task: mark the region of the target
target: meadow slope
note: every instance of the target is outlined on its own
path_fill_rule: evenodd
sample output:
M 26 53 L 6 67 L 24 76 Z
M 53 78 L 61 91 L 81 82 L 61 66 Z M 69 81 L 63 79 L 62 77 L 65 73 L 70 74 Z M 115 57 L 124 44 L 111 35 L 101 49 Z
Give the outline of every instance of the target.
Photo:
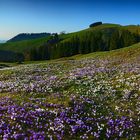
M 86 139 L 90 140 L 97 139 L 140 139 L 140 62 L 140 44 L 135 44 L 133 46 L 109 52 L 98 52 L 85 55 L 80 55 L 56 60 L 37 62 L 31 65 L 30 63 L 13 67 L 4 70 L 0 70 L 0 139 L 14 139 L 18 140 L 25 139 L 40 140 L 45 139 L 54 140 L 52 139 L 65 140 L 77 140 Z

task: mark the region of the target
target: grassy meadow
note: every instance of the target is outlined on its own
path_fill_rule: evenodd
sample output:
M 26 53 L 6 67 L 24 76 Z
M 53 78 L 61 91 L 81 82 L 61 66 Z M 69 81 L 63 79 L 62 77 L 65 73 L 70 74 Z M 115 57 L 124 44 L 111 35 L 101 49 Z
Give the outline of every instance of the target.
M 9 140 L 30 140 L 77 140 L 115 139 L 140 139 L 140 62 L 140 45 L 139 43 L 129 47 L 107 52 L 98 52 L 82 55 L 77 55 L 54 60 L 42 61 L 26 62 L 23 64 L 15 64 L 5 63 L 11 67 L 1 69 L 0 72 L 0 139 Z

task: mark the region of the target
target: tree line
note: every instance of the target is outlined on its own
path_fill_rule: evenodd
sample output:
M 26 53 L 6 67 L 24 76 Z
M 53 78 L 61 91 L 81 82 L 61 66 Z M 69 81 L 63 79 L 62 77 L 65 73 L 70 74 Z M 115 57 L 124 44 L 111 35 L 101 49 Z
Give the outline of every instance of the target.
M 6 51 L 0 50 L 0 61 L 3 62 L 15 62 L 22 63 L 24 60 L 24 55 L 22 53 L 18 53 L 10 51 Z
M 47 60 L 70 56 L 78 54 L 85 54 L 93 52 L 102 51 L 107 51 L 121 48 L 129 46 L 136 43 L 140 41 L 140 37 L 139 34 L 135 34 L 130 32 L 126 30 L 120 30 L 108 29 L 106 30 L 100 31 L 96 31 L 92 32 L 90 31 L 83 34 L 78 35 L 74 35 L 70 38 L 63 40 L 56 34 L 51 37 L 50 40 L 41 46 L 37 48 L 32 49 L 30 52 L 30 60 Z

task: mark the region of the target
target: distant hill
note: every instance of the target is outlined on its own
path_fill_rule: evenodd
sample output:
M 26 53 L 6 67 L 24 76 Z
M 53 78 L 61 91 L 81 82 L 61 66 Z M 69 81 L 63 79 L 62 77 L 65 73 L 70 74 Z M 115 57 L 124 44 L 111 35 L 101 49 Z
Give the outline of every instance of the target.
M 24 57 L 23 54 L 19 53 L 17 53 L 10 51 L 6 51 L 0 50 L 0 61 L 3 62 L 17 62 L 22 61 L 20 62 L 24 61 Z
M 28 40 L 35 39 L 45 37 L 47 37 L 51 35 L 51 33 L 23 33 L 19 34 L 6 42 L 14 42 Z
M 33 48 L 37 48 L 41 46 L 47 42 L 50 38 L 50 36 L 46 37 L 36 39 L 28 40 L 27 40 L 15 42 L 8 42 L 1 44 L 0 45 L 0 50 L 9 51 L 16 52 L 24 54 L 25 58 L 25 60 L 30 60 L 30 52 Z
M 96 26 L 92 27 L 76 32 L 66 34 L 62 34 L 58 35 L 59 34 L 53 34 L 43 37 L 38 37 L 37 39 L 33 38 L 34 39 L 28 39 L 20 41 L 8 41 L 7 43 L 1 44 L 0 45 L 0 50 L 7 51 L 11 51 L 17 53 L 21 53 L 25 56 L 25 60 L 31 61 L 29 60 L 43 60 L 54 59 L 64 57 L 66 57 L 78 54 L 83 54 L 100 51 L 108 51 L 130 46 L 138 42 L 140 42 L 140 26 L 136 25 L 123 26 L 116 24 L 103 24 Z M 31 35 L 26 35 L 28 36 L 32 35 L 30 34 Z
M 0 43 L 5 43 L 7 41 L 5 40 L 0 40 Z

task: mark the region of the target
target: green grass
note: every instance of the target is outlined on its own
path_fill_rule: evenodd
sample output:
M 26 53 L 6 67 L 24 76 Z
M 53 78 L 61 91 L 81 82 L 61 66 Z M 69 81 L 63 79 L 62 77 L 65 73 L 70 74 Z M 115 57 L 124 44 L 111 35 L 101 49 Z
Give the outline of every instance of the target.
M 122 26 L 121 25 L 115 24 L 103 24 L 98 26 L 90 28 L 89 28 L 76 32 L 63 35 L 62 35 L 59 37 L 63 39 L 62 43 L 63 42 L 68 41 L 70 39 L 74 36 L 81 36 L 86 34 L 87 33 L 91 32 L 104 31 L 106 29 L 118 29 Z
M 31 40 L 21 41 L 15 42 L 11 42 L 0 44 L 0 50 L 5 50 L 17 52 L 24 52 L 28 51 L 34 47 L 38 47 L 42 45 L 48 41 L 49 37 L 45 37 L 43 38 L 35 39 Z
M 122 27 L 123 29 L 128 30 L 133 33 L 137 33 L 140 34 L 140 26 L 138 25 L 130 25 Z
M 15 63 L 5 62 L 0 62 L 0 66 L 6 65 L 4 66 L 8 67 L 11 67 L 19 65 L 20 64 Z

